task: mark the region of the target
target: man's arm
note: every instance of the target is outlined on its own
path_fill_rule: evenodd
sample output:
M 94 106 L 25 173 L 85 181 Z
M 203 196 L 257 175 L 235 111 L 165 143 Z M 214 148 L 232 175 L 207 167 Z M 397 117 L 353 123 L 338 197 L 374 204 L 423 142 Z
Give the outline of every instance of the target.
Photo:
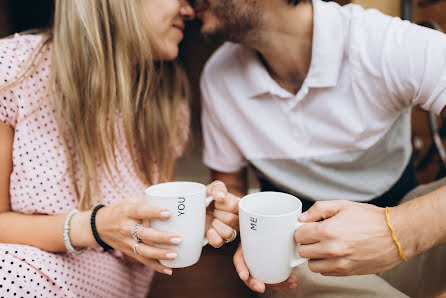
M 394 208 L 390 209 L 389 213 L 392 224 L 394 226 L 397 238 L 401 243 L 404 252 L 408 258 L 419 254 L 441 244 L 446 242 L 446 185 L 432 192 Z
M 339 276 L 379 273 L 394 267 L 402 262 L 396 245 L 392 238 L 390 230 L 386 222 L 385 209 L 367 204 L 344 201 L 319 201 L 305 213 L 301 215 L 300 220 L 309 223 L 299 228 L 295 234 L 296 241 L 302 244 L 299 248 L 299 253 L 302 257 L 310 258 L 309 265 L 310 270 L 324 275 Z M 390 222 L 395 231 L 397 239 L 405 256 L 409 258 L 428 250 L 446 241 L 446 186 L 435 191 L 403 204 L 389 209 Z M 321 222 L 315 222 L 321 219 L 326 219 Z
M 248 189 L 247 172 L 247 168 L 243 168 L 243 169 L 237 172 L 231 173 L 225 173 L 213 170 L 211 170 L 211 177 L 213 181 L 217 180 L 223 182 L 226 186 L 229 192 L 238 197 L 241 198 L 247 194 Z

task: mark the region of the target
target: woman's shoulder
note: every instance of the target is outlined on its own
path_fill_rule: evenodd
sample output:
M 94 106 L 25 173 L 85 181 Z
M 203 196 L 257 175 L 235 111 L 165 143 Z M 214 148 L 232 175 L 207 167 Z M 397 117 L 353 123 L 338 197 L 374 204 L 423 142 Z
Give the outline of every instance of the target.
M 16 33 L 15 35 L 1 39 L 0 40 L 0 87 L 7 85 L 10 83 L 21 74 L 33 55 L 37 55 L 44 42 L 49 38 L 42 34 L 20 34 Z
M 41 64 L 42 59 L 38 58 L 49 59 L 45 56 L 50 54 L 49 48 L 45 46 L 49 39 L 44 35 L 33 35 L 29 34 L 23 35 L 15 34 L 15 35 L 4 39 L 0 39 L 0 121 L 1 121 L 12 127 L 16 126 L 20 117 L 25 115 L 32 106 L 43 97 L 36 96 L 38 90 L 45 89 L 41 86 L 47 82 L 44 79 L 49 71 L 47 65 L 50 61 L 45 62 L 45 64 Z M 39 71 L 39 75 L 32 76 Z

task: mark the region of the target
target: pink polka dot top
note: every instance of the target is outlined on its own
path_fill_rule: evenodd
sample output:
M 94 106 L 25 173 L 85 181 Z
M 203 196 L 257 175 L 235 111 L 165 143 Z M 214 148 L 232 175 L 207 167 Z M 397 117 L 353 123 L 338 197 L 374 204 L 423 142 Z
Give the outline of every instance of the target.
M 68 173 L 67 158 L 48 94 L 49 78 L 51 63 L 51 46 L 43 47 L 39 53 L 34 53 L 44 37 L 38 35 L 21 35 L 17 34 L 10 38 L 0 40 L 0 120 L 14 129 L 13 156 L 13 170 L 10 177 L 10 198 L 12 211 L 27 214 L 66 214 L 77 206 L 78 202 L 71 177 Z M 141 265 L 129 264 L 117 253 L 105 253 L 99 248 L 90 248 L 81 255 L 73 256 L 69 253 L 51 253 L 29 246 L 0 243 L 0 297 L 143 297 L 147 295 L 153 274 L 152 270 Z M 98 176 L 102 195 L 95 198 L 94 205 L 100 203 L 109 204 L 134 195 L 143 195 L 146 186 L 137 176 L 126 150 L 117 150 L 117 169 L 112 174 L 118 183 L 113 183 L 106 174 Z M 37 67 L 22 79 L 17 80 L 17 76 L 32 55 L 38 55 L 36 62 Z M 186 138 L 188 132 L 189 112 L 186 108 L 179 120 Z M 181 154 L 183 148 L 178 148 L 177 155 Z

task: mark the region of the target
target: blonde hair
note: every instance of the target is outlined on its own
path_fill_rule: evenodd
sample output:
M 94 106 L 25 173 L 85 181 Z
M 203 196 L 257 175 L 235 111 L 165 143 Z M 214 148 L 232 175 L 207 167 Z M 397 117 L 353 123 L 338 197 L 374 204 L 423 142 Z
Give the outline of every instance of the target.
M 116 151 L 117 143 L 115 125 L 119 118 L 122 123 L 129 154 L 139 177 L 147 184 L 169 180 L 172 176 L 175 159 L 172 155 L 179 135 L 177 116 L 183 100 L 190 98 L 186 76 L 176 62 L 154 62 L 149 22 L 143 12 L 138 6 L 139 1 L 103 0 L 56 0 L 52 46 L 52 80 L 56 91 L 54 101 L 58 126 L 65 139 L 70 158 L 70 167 L 79 201 L 79 207 L 83 209 L 91 207 L 93 193 L 99 192 L 98 179 L 98 168 L 111 175 L 111 167 L 116 167 Z M 155 179 L 154 175 L 159 175 L 159 180 Z

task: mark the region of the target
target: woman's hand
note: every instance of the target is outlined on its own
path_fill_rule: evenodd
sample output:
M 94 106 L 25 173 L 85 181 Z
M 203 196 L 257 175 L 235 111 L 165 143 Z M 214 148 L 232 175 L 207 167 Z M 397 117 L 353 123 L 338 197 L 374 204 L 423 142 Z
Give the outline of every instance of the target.
M 180 245 L 181 239 L 177 234 L 153 229 L 149 225 L 149 219 L 155 219 L 166 220 L 170 218 L 171 211 L 165 208 L 148 205 L 145 199 L 141 197 L 132 197 L 108 206 L 99 210 L 96 217 L 96 225 L 100 238 L 110 246 L 117 250 L 121 251 L 126 255 L 159 272 L 171 275 L 173 270 L 162 265 L 158 260 L 171 260 L 176 258 L 176 251 L 172 249 L 160 248 L 153 245 L 155 243 L 173 245 Z M 136 249 L 136 255 L 134 249 L 135 241 L 132 236 L 132 231 L 137 224 L 144 224 L 144 226 L 139 228 L 136 235 L 141 240 Z
M 300 221 L 308 223 L 298 229 L 295 234 L 296 241 L 301 244 L 299 248 L 299 256 L 311 259 L 308 264 L 311 271 L 329 276 L 342 276 L 379 273 L 391 268 L 401 262 L 396 245 L 393 241 L 386 219 L 384 209 L 372 205 L 347 201 L 319 201 L 305 213 L 300 216 Z M 326 219 L 321 222 L 314 222 L 321 219 Z
M 207 219 L 210 226 L 206 233 L 210 245 L 216 248 L 220 247 L 226 243 L 233 241 L 236 237 L 239 229 L 238 222 L 238 206 L 239 198 L 228 192 L 224 183 L 220 181 L 215 181 L 207 186 L 207 196 L 212 195 L 215 201 L 214 208 L 210 207 L 206 210 L 208 214 Z

